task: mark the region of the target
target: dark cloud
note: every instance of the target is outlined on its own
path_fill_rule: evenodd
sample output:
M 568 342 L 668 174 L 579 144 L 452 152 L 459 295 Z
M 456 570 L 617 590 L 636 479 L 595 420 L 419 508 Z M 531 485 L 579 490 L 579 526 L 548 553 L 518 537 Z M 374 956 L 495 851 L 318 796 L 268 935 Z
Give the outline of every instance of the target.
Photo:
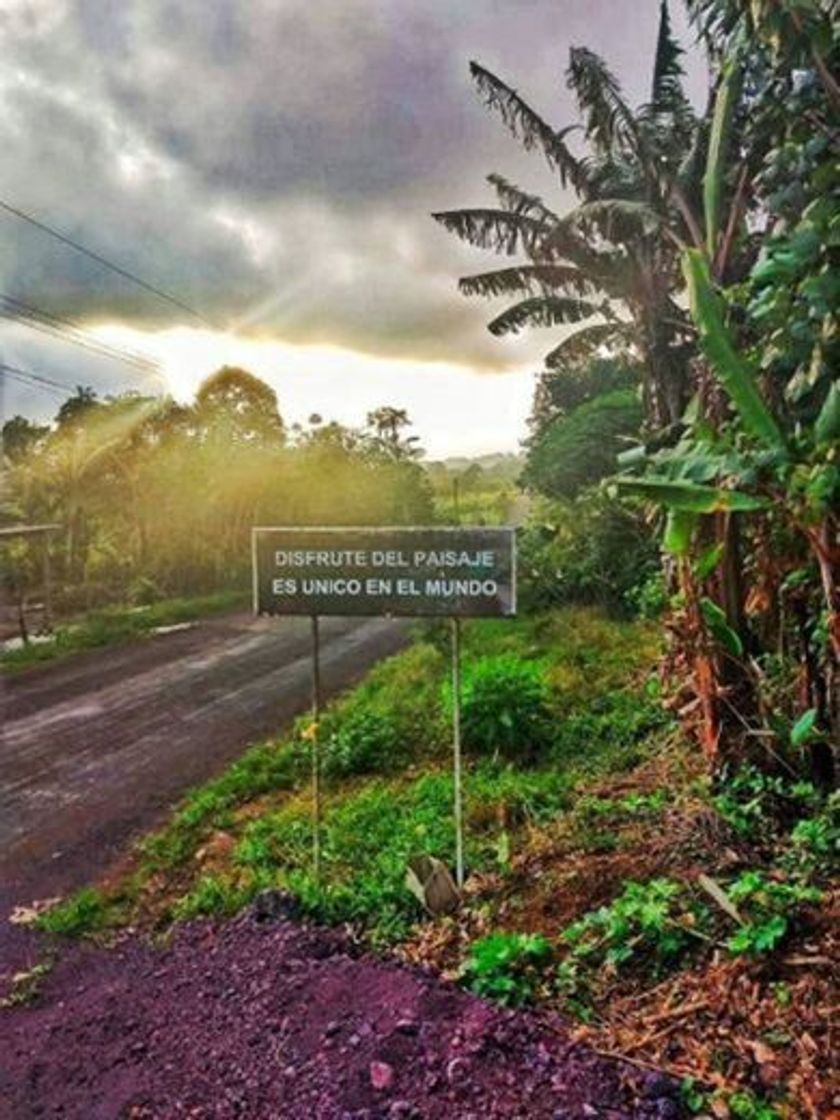
M 221 322 L 297 341 L 328 341 L 367 350 L 500 368 L 541 352 L 542 340 L 504 345 L 484 332 L 488 308 L 461 300 L 453 285 L 459 272 L 490 265 L 451 240 L 427 216 L 435 208 L 483 202 L 483 174 L 496 169 L 542 191 L 553 188 L 539 160 L 525 155 L 481 105 L 470 88 L 466 62 L 475 55 L 517 85 L 559 124 L 574 118 L 562 75 L 570 44 L 582 41 L 607 55 L 635 100 L 645 98 L 659 0 L 183 0 L 11 0 L 0 12 L 0 42 L 9 64 L 0 80 L 1 196 L 39 215 Z M 2 290 L 64 314 L 158 325 L 187 320 L 184 316 L 7 216 L 0 219 Z M 696 94 L 703 80 L 695 65 L 692 81 Z

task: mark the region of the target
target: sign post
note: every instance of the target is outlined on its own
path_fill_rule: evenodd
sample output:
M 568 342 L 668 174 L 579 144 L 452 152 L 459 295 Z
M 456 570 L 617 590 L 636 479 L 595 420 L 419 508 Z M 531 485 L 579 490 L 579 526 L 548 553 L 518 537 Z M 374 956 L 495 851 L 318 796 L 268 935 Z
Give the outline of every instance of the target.
M 321 706 L 320 654 L 319 621 L 317 614 L 311 617 L 312 645 L 312 782 L 313 804 L 313 872 L 316 882 L 320 882 L 321 854 L 321 819 L 322 815 L 321 788 L 320 730 L 319 726 Z
M 316 880 L 321 872 L 321 824 L 322 810 L 319 723 L 321 707 L 319 620 L 320 615 L 426 617 L 451 619 L 453 727 L 453 802 L 456 882 L 459 890 L 464 884 L 463 787 L 461 728 L 461 622 L 462 618 L 512 616 L 516 613 L 515 533 L 512 528 L 460 527 L 310 528 L 254 527 L 252 543 L 255 613 L 267 615 L 307 615 L 311 618 L 313 661 L 312 684 L 312 716 L 313 863 Z
M 456 616 L 451 619 L 452 643 L 452 685 L 453 707 L 453 757 L 454 813 L 456 848 L 456 883 L 460 891 L 463 887 L 464 881 L 463 834 L 463 796 L 462 773 L 461 730 L 460 642 L 460 619 Z

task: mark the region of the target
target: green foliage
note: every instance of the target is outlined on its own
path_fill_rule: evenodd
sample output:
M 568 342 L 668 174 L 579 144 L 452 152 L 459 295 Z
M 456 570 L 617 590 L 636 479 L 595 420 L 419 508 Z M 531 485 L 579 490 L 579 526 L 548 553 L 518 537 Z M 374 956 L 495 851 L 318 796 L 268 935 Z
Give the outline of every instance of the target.
M 668 791 L 658 790 L 648 794 L 632 794 L 616 799 L 586 796 L 580 800 L 576 806 L 575 813 L 582 821 L 590 822 L 607 820 L 613 823 L 622 823 L 630 820 L 655 816 L 659 814 L 668 802 Z
M 637 394 L 629 389 L 620 389 L 595 398 L 582 404 L 568 415 L 557 418 L 530 442 L 522 482 L 527 487 L 551 498 L 573 498 L 583 490 L 615 472 L 615 458 L 628 438 L 638 435 L 642 420 L 642 412 Z
M 384 772 L 401 767 L 410 759 L 434 753 L 446 740 L 440 692 L 440 682 L 445 670 L 445 661 L 440 651 L 429 643 L 418 643 L 396 658 L 391 658 L 375 667 L 362 684 L 330 707 L 322 719 L 319 731 L 323 748 L 325 774 L 338 776 L 360 773 Z
M 551 740 L 552 734 L 544 665 L 535 661 L 525 661 L 513 654 L 501 654 L 472 660 L 463 666 L 461 693 L 461 728 L 465 748 L 497 759 L 501 757 L 532 760 L 539 756 Z M 449 711 L 452 703 L 451 687 L 447 683 L 445 695 Z
M 550 944 L 544 936 L 537 934 L 507 933 L 495 933 L 473 942 L 461 974 L 462 980 L 476 994 L 508 1006 L 519 1007 L 532 1002 L 539 988 L 546 981 L 546 973 L 553 954 Z
M 745 923 L 727 942 L 730 951 L 737 954 L 758 954 L 771 951 L 778 947 L 789 931 L 794 911 L 803 904 L 820 902 L 822 895 L 818 889 L 799 882 L 775 880 L 767 877 L 761 871 L 751 870 L 743 873 L 730 886 L 728 892 L 730 898 L 746 917 Z
M 637 367 L 625 361 L 608 358 L 595 358 L 591 360 L 565 366 L 561 369 L 546 368 L 538 375 L 532 410 L 528 423 L 532 433 L 529 439 L 529 445 L 538 439 L 553 422 L 560 418 L 567 417 L 588 402 L 619 390 L 626 390 L 639 381 L 639 372 Z
M 758 843 L 767 843 L 794 820 L 814 810 L 819 804 L 818 792 L 811 783 L 787 779 L 777 775 L 771 775 L 753 765 L 748 765 L 722 777 L 719 790 L 712 798 L 714 808 L 740 836 Z
M 716 1114 L 715 1101 L 727 1109 L 727 1115 L 736 1120 L 780 1120 L 787 1115 L 787 1111 L 779 1108 L 754 1094 L 746 1091 L 733 1093 L 719 1092 L 709 1092 L 701 1088 L 693 1077 L 685 1077 L 681 1083 L 681 1099 L 690 1114 Z
M 552 756 L 560 763 L 568 763 L 573 760 L 584 767 L 595 766 L 606 757 L 615 769 L 630 769 L 640 761 L 639 746 L 654 732 L 669 725 L 670 718 L 655 698 L 643 691 L 615 690 L 598 695 L 582 710 L 571 713 L 556 725 Z
M 662 616 L 668 605 L 669 599 L 662 571 L 659 569 L 650 571 L 624 593 L 624 600 L 634 615 L 643 619 L 656 619 Z
M 107 903 L 102 893 L 93 888 L 83 888 L 67 899 L 41 914 L 37 920 L 38 927 L 47 932 L 71 937 L 75 937 L 96 931 L 105 925 L 107 916 Z
M 234 884 L 224 877 L 216 875 L 204 875 L 190 892 L 179 900 L 173 908 L 172 916 L 179 921 L 204 916 L 227 916 L 236 913 L 250 898 L 258 886 L 256 880 L 247 888 Z
M 658 550 L 652 533 L 636 510 L 598 490 L 584 492 L 573 500 L 538 503 L 519 541 L 519 571 L 520 597 L 526 609 L 537 610 L 560 604 L 596 604 L 620 615 L 635 607 L 632 595 L 638 586 L 653 578 L 658 578 L 659 566 Z
M 591 969 L 604 965 L 618 969 L 630 964 L 644 963 L 658 970 L 675 962 L 692 942 L 699 918 L 706 918 L 708 912 L 692 903 L 681 884 L 665 879 L 653 879 L 646 883 L 626 882 L 619 896 L 610 904 L 589 913 L 563 931 L 562 938 L 570 950 L 572 964 L 584 964 Z
M 801 820 L 795 826 L 790 835 L 791 850 L 788 859 L 798 871 L 826 878 L 837 873 L 840 862 L 840 792 L 835 792 L 827 800 L 824 806 L 815 816 Z

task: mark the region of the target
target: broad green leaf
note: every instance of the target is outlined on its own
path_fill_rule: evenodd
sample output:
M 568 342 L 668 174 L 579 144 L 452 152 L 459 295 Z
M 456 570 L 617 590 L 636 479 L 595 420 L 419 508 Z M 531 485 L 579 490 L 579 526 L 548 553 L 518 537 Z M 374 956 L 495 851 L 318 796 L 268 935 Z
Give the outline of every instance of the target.
M 700 608 L 704 619 L 716 641 L 734 657 L 742 657 L 744 651 L 742 641 L 739 634 L 728 624 L 724 612 L 711 599 L 703 598 L 700 602 Z
M 831 386 L 815 423 L 815 434 L 818 443 L 830 443 L 840 439 L 840 382 L 834 381 Z
M 663 540 L 663 544 L 666 551 L 676 556 L 685 555 L 689 552 L 693 536 L 698 520 L 698 514 L 680 509 L 671 509 L 668 514 Z
M 701 345 L 715 372 L 735 407 L 746 430 L 766 444 L 776 449 L 785 449 L 784 439 L 774 417 L 760 394 L 748 364 L 735 350 L 725 323 L 719 298 L 711 283 L 706 260 L 701 251 L 689 249 L 683 253 L 683 269 L 688 289 L 692 315 L 699 332 Z
M 711 259 L 715 255 L 719 233 L 721 204 L 733 114 L 740 92 L 742 78 L 741 69 L 734 58 L 730 58 L 724 65 L 721 82 L 717 92 L 709 141 L 707 161 L 703 185 L 707 251 Z
M 694 567 L 695 576 L 700 581 L 705 580 L 714 570 L 719 564 L 724 552 L 724 544 L 721 542 L 710 547 L 699 557 Z
M 816 708 L 811 708 L 802 714 L 796 721 L 791 730 L 791 742 L 793 746 L 798 747 L 804 744 L 810 737 L 816 721 L 817 713 Z
M 698 514 L 707 514 L 717 512 L 748 512 L 766 508 L 767 500 L 741 492 L 698 484 L 682 480 L 620 478 L 616 478 L 616 485 L 626 493 L 648 499 L 670 508 Z

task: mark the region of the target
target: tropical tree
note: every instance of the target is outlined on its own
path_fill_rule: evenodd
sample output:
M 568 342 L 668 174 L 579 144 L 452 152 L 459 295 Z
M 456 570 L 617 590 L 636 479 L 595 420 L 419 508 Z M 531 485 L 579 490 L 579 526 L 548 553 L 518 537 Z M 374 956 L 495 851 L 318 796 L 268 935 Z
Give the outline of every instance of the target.
M 375 440 L 384 450 L 397 457 L 420 457 L 424 452 L 417 446 L 419 437 L 404 434 L 412 423 L 406 410 L 388 406 L 381 406 L 367 413 L 367 426 L 372 431 Z
M 528 150 L 539 149 L 557 175 L 560 188 L 571 192 L 578 204 L 562 215 L 498 174 L 488 176 L 498 198 L 497 207 L 436 212 L 435 219 L 468 243 L 500 254 L 525 258 L 516 265 L 462 278 L 459 287 L 465 295 L 522 297 L 490 321 L 489 330 L 496 335 L 515 333 L 527 326 L 574 327 L 546 356 L 547 367 L 561 369 L 606 352 L 635 355 L 641 363 L 643 396 L 649 426 L 655 430 L 679 422 L 689 395 L 688 357 L 693 334 L 690 322 L 674 295 L 679 288 L 679 248 L 703 239 L 696 217 L 705 130 L 686 98 L 681 81 L 680 50 L 671 32 L 667 3 L 663 0 L 649 102 L 633 110 L 605 62 L 587 48 L 572 48 L 566 79 L 576 98 L 582 123 L 554 129 L 510 86 L 475 61 L 470 72 L 486 102 Z M 586 150 L 573 148 L 574 135 L 581 134 Z
M 840 739 L 840 525 L 836 511 L 840 508 L 840 392 L 835 376 L 840 350 L 837 310 L 840 288 L 836 267 L 840 188 L 834 145 L 840 120 L 831 74 L 840 53 L 827 6 L 789 3 L 741 5 L 705 0 L 692 6 L 712 44 L 720 75 L 704 179 L 704 242 L 684 250 L 683 265 L 703 358 L 697 396 L 677 445 L 648 457 L 647 476 L 624 482 L 624 488 L 659 501 L 669 510 L 665 544 L 678 558 L 684 602 L 683 653 L 690 652 L 695 692 L 703 714 L 703 743 L 714 764 L 727 757 L 736 724 L 744 738 L 781 748 L 809 744 L 811 759 L 824 779 L 831 769 L 828 743 Z M 769 680 L 768 657 L 800 663 L 787 695 Z M 732 259 L 746 263 L 740 283 L 726 285 Z
M 273 389 L 263 381 L 247 371 L 238 367 L 224 366 L 203 381 L 196 394 L 194 413 L 199 429 L 205 437 L 230 442 L 264 442 L 279 445 L 284 440 L 284 425 L 278 409 L 277 396 Z

